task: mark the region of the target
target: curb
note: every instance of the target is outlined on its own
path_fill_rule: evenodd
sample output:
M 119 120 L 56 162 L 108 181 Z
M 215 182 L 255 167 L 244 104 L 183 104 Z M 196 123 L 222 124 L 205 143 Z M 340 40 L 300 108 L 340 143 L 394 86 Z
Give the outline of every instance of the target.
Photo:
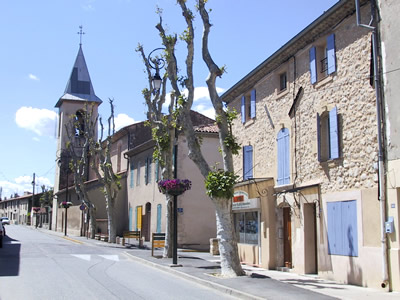
M 142 258 L 136 256 L 124 251 L 123 253 L 132 259 L 143 264 L 156 268 L 165 272 L 170 273 L 185 279 L 207 287 L 215 289 L 221 292 L 237 298 L 243 299 L 254 300 L 262 300 L 266 298 L 261 298 L 257 296 L 246 293 L 223 285 L 202 279 L 188 274 L 183 272 L 178 271 L 174 268 L 158 264 Z

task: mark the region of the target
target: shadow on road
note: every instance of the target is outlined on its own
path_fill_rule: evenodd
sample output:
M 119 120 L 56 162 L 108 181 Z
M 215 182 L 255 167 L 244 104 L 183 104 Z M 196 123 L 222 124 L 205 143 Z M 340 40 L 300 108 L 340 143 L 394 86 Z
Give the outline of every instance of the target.
M 20 256 L 21 244 L 16 240 L 8 236 L 3 236 L 3 246 L 0 250 L 0 276 L 18 276 L 19 274 L 20 260 Z

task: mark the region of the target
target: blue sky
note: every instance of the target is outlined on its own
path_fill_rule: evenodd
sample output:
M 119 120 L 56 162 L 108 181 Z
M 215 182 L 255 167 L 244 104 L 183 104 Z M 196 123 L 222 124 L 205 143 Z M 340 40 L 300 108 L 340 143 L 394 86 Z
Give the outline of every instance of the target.
M 0 183 L 3 198 L 15 193 L 21 194 L 25 191 L 32 191 L 32 174 L 36 173 L 37 185 L 53 186 L 54 180 L 56 145 L 55 134 L 57 110 L 54 106 L 64 91 L 79 48 L 79 26 L 83 25 L 83 50 L 96 95 L 104 101 L 100 108 L 100 114 L 109 117 L 108 98 L 114 98 L 117 125 L 122 126 L 145 119 L 145 108 L 141 91 L 147 84 L 141 59 L 135 50 L 139 42 L 144 45 L 146 53 L 161 45 L 155 26 L 159 19 L 155 12 L 157 7 L 163 8 L 163 23 L 171 33 L 180 33 L 186 28 L 179 9 L 174 0 L 26 0 L 0 1 L 0 31 L 2 39 L 0 50 L 0 116 L 1 128 Z M 228 89 L 338 1 L 336 0 L 292 0 L 280 1 L 258 0 L 210 0 L 207 6 L 213 10 L 210 15 L 213 25 L 210 37 L 210 50 L 216 63 L 227 67 L 227 73 L 216 83 L 222 92 Z M 196 99 L 194 109 L 212 116 L 204 80 L 208 73 L 200 56 L 200 42 L 202 27 L 197 16 L 196 31 L 195 70 Z M 180 43 L 178 57 L 182 69 L 184 45 Z M 193 0 L 187 3 L 192 7 Z

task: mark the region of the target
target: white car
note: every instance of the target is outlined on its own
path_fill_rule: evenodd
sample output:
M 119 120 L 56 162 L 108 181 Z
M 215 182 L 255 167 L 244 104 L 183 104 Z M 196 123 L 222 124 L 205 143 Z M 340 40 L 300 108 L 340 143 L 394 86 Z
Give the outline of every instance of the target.
M 1 221 L 3 225 L 10 225 L 10 222 L 8 217 L 1 217 Z

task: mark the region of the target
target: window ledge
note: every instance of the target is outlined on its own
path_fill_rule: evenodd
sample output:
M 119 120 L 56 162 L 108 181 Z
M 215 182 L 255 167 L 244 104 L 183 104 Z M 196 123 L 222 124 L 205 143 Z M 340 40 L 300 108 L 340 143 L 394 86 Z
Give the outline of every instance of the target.
M 324 161 L 321 161 L 320 164 L 320 168 L 327 168 L 325 167 L 331 168 L 336 167 L 338 164 L 339 166 L 340 158 L 335 158 L 337 159 L 332 159 Z
M 281 91 L 277 91 L 276 96 L 276 100 L 277 100 L 285 96 L 289 93 L 289 89 L 287 88 Z
M 255 123 L 255 119 L 253 118 L 254 119 L 250 119 L 245 122 L 244 125 L 246 128 L 250 126 Z
M 323 86 L 328 83 L 333 81 L 333 76 L 329 75 L 328 76 L 318 82 L 313 86 L 317 89 Z

